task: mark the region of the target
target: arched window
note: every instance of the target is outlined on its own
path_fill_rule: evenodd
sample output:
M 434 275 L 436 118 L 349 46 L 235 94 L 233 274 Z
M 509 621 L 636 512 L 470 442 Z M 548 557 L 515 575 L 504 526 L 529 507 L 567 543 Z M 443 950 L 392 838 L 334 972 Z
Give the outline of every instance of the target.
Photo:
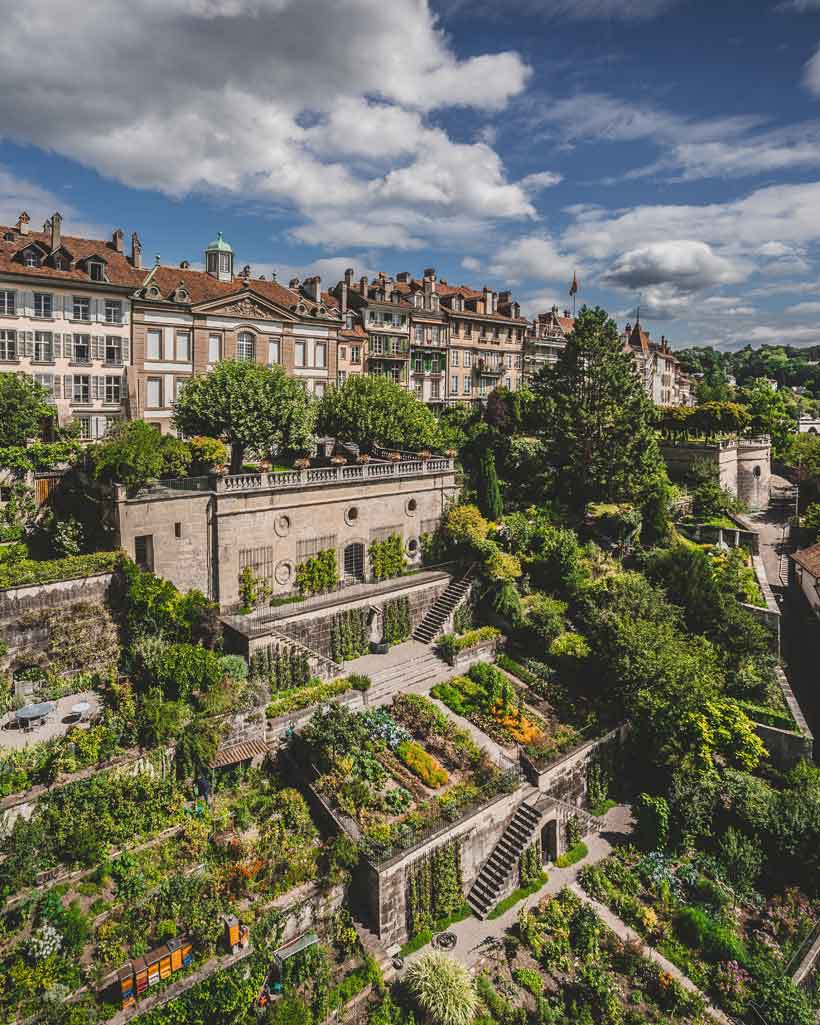
M 237 338 L 237 359 L 241 361 L 247 361 L 251 362 L 255 361 L 255 336 L 250 332 L 240 332 Z

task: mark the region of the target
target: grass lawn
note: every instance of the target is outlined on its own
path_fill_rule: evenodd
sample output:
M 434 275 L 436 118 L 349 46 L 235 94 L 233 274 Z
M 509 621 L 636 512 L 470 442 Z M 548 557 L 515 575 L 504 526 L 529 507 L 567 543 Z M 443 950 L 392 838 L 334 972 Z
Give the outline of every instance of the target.
M 544 872 L 541 876 L 525 886 L 518 887 L 507 897 L 500 901 L 488 915 L 488 919 L 493 920 L 498 918 L 511 908 L 521 901 L 537 892 L 548 882 L 548 874 Z
M 588 854 L 588 849 L 584 842 L 579 842 L 557 858 L 555 863 L 558 868 L 567 868 L 583 860 Z

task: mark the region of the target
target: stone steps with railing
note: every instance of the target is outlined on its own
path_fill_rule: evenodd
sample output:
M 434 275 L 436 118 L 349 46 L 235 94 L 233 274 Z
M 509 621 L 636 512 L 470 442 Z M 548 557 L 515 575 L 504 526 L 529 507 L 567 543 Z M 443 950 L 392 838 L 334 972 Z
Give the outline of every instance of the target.
M 541 817 L 540 811 L 526 802 L 522 801 L 477 876 L 467 896 L 467 902 L 479 919 L 486 919 L 499 900 L 510 880 L 511 875 L 517 870 L 521 855 L 528 845 L 533 842 Z
M 471 585 L 474 565 L 469 567 L 462 576 L 452 580 L 444 592 L 438 596 L 420 624 L 416 628 L 413 633 L 414 639 L 430 644 L 438 636 L 444 624 L 455 609 L 467 595 Z

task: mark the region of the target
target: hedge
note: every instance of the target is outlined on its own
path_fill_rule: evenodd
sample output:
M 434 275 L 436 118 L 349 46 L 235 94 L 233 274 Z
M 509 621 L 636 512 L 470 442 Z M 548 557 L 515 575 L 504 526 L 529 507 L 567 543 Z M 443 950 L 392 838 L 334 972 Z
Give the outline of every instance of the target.
M 446 659 L 450 659 L 463 650 L 497 638 L 501 635 L 499 630 L 490 626 L 482 626 L 460 635 L 448 634 L 441 635 L 437 640 L 437 647 L 439 651 Z
M 49 583 L 64 580 L 74 579 L 114 571 L 119 552 L 105 551 L 50 560 L 35 560 L 27 558 L 0 563 L 0 589 L 25 585 Z
M 751 720 L 758 723 L 791 732 L 795 732 L 795 722 L 791 715 L 786 712 L 760 705 L 750 701 L 740 700 L 738 704 Z

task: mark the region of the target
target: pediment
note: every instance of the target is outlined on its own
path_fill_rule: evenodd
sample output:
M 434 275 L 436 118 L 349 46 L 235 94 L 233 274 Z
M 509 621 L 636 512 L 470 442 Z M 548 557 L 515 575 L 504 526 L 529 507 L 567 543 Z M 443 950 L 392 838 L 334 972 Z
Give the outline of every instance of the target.
M 194 308 L 195 312 L 208 314 L 214 316 L 239 317 L 246 320 L 277 321 L 287 320 L 292 322 L 297 319 L 291 311 L 249 291 L 198 304 Z

